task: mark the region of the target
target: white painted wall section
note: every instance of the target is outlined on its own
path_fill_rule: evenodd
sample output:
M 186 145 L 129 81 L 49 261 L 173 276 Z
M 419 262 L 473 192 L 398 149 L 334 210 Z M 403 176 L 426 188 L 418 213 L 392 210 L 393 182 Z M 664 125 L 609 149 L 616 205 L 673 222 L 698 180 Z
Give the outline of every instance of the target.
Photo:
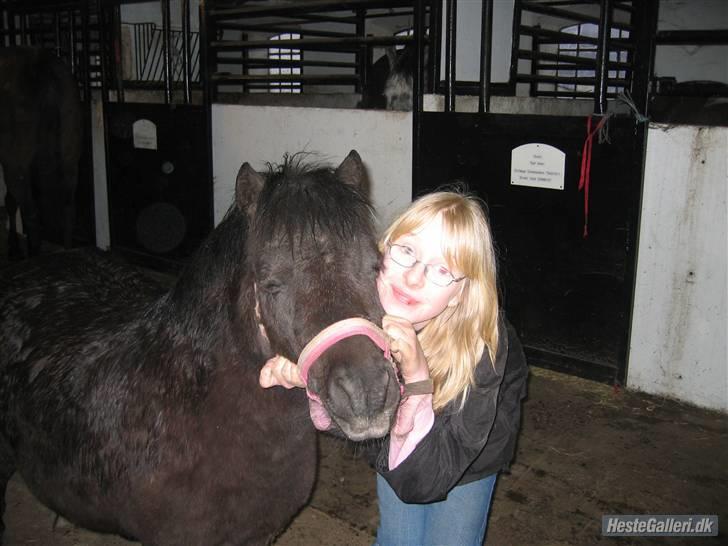
M 728 184 L 728 128 L 718 127 L 674 126 L 667 127 L 651 126 L 648 135 L 635 295 L 627 386 L 647 392 L 672 397 L 704 407 L 726 411 L 728 407 L 728 354 L 726 340 L 728 336 L 727 292 L 728 214 L 726 191 Z
M 111 245 L 107 174 L 106 167 L 103 103 L 99 93 L 95 93 L 92 97 L 91 108 L 92 154 L 92 159 L 94 175 L 94 203 L 96 247 L 108 251 Z
M 380 227 L 384 227 L 400 211 L 410 203 L 412 187 L 412 116 L 410 112 L 312 108 L 272 107 L 214 104 L 212 108 L 214 215 L 216 225 L 222 219 L 233 200 L 235 181 L 239 167 L 247 160 L 255 170 L 266 171 L 266 162 L 280 163 L 284 155 L 304 151 L 318 154 L 311 158 L 337 166 L 353 148 L 358 151 L 368 170 L 371 181 L 371 197 Z

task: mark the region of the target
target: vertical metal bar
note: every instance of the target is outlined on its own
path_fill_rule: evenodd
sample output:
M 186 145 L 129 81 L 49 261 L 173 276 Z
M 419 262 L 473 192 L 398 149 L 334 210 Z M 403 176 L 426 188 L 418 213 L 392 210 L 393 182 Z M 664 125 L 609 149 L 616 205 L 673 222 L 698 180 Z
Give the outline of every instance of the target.
M 518 52 L 520 48 L 520 31 L 521 15 L 522 11 L 521 6 L 521 0 L 515 0 L 514 4 L 512 30 L 511 36 L 512 38 L 511 65 L 510 63 L 509 82 L 508 84 L 510 93 L 515 96 L 516 92 L 519 59 L 518 56 Z
M 6 3 L 4 8 L 5 28 L 7 32 L 4 38 L 3 45 L 10 46 L 14 46 L 16 42 L 15 33 L 15 19 L 14 14 Z
M 123 70 L 121 58 L 122 54 L 121 33 L 121 21 L 120 4 L 114 4 L 112 14 L 112 30 L 113 62 L 115 69 L 117 97 L 116 98 L 117 103 L 125 103 L 124 85 Z
M 216 52 L 210 45 L 210 41 L 216 36 L 216 31 L 215 22 L 208 17 L 208 12 L 207 4 L 209 0 L 200 0 L 200 20 L 200 78 L 203 85 L 203 94 L 207 94 L 207 104 L 210 105 L 213 101 L 217 99 L 217 86 L 212 81 L 211 77 L 217 66 L 217 62 L 215 58 Z
M 163 55 L 164 53 L 163 69 L 165 89 L 165 104 L 172 104 L 172 82 L 173 78 L 172 69 L 172 52 L 171 33 L 170 0 L 162 0 L 163 38 Z
M 423 105 L 424 72 L 425 46 L 425 8 L 423 0 L 416 0 L 414 7 L 414 17 L 413 34 L 416 60 L 413 75 L 413 112 L 421 112 Z
M 68 27 L 69 45 L 69 63 L 71 67 L 72 73 L 78 77 L 77 70 L 77 64 L 75 42 L 76 29 L 75 20 L 75 13 L 73 10 L 69 10 L 68 13 L 69 29 Z
M 86 104 L 87 112 L 90 112 L 91 96 L 90 73 L 90 45 L 89 22 L 89 3 L 83 3 L 80 8 L 81 22 L 81 50 L 79 56 L 79 64 L 82 68 L 82 75 L 83 79 L 82 84 L 84 100 Z
M 446 41 L 445 48 L 446 52 L 445 67 L 445 83 L 446 89 L 444 111 L 450 112 L 455 110 L 455 97 L 454 88 L 456 73 L 455 67 L 456 61 L 456 33 L 457 5 L 455 1 L 451 0 L 447 0 L 446 7 Z
M 181 0 L 182 36 L 183 64 L 184 104 L 191 104 L 190 72 L 191 74 L 190 45 L 189 41 L 190 31 L 190 13 L 189 0 Z
M 200 80 L 203 90 L 203 108 L 206 134 L 207 160 L 206 170 L 207 174 L 207 185 L 210 196 L 214 196 L 212 164 L 212 108 L 213 92 L 211 78 L 213 66 L 211 59 L 212 54 L 210 46 L 210 38 L 214 38 L 215 30 L 208 16 L 207 0 L 199 0 L 199 52 L 200 66 L 199 70 Z M 214 199 L 211 198 L 208 212 L 211 226 L 214 226 Z
M 607 89 L 609 50 L 610 32 L 611 34 L 612 11 L 611 0 L 601 0 L 597 55 L 597 61 L 595 69 L 595 82 L 594 111 L 597 115 L 606 113 L 607 107 Z
M 429 42 L 430 46 L 429 53 L 429 84 L 427 92 L 436 93 L 438 92 L 440 76 L 441 58 L 442 15 L 442 4 L 441 0 L 434 0 L 430 3 L 429 30 Z
M 372 48 L 366 44 L 362 44 L 357 50 L 356 55 L 356 70 L 358 78 L 355 88 L 355 93 L 363 93 L 368 85 L 369 73 L 369 66 L 372 59 Z M 366 8 L 361 8 L 356 10 L 355 14 L 356 20 L 355 30 L 357 38 L 363 38 L 366 34 Z
M 107 32 L 105 14 L 103 6 L 103 0 L 96 0 L 98 36 L 99 58 L 100 79 L 102 100 L 105 112 L 105 106 L 109 101 L 108 78 L 107 72 L 108 64 L 108 47 Z M 89 69 L 90 67 L 90 57 L 89 59 Z
M 19 17 L 20 23 L 20 44 L 27 46 L 31 45 L 27 29 L 27 22 L 26 17 L 28 16 L 22 13 Z
M 492 33 L 493 11 L 493 0 L 483 0 L 481 20 L 481 43 L 480 60 L 481 60 L 480 75 L 479 113 L 489 112 L 490 108 L 491 63 L 492 59 Z
M 51 14 L 53 18 L 54 24 L 54 28 L 55 52 L 56 56 L 60 58 L 62 57 L 61 33 L 61 29 L 60 12 L 56 11 Z
M 423 102 L 424 62 L 425 7 L 423 0 L 415 0 L 414 5 L 414 19 L 413 32 L 416 61 L 413 76 L 412 104 L 413 126 L 412 151 L 412 196 L 414 199 L 414 192 L 421 182 L 421 145 Z
M 630 36 L 635 44 L 634 55 L 631 60 L 631 94 L 635 104 L 640 112 L 644 114 L 648 111 L 649 87 L 654 68 L 655 44 L 654 37 L 657 30 L 657 24 L 658 4 L 657 0 L 644 0 L 635 4 L 635 10 L 632 16 L 632 24 L 634 36 Z
M 539 63 L 540 58 L 539 55 L 541 42 L 538 36 L 532 36 L 531 50 L 533 54 L 531 58 L 531 65 L 530 72 L 533 77 L 538 75 Z M 538 94 L 538 86 L 539 84 L 535 77 L 534 77 L 529 85 L 529 97 L 536 97 Z M 554 89 L 556 92 L 558 84 L 554 83 Z

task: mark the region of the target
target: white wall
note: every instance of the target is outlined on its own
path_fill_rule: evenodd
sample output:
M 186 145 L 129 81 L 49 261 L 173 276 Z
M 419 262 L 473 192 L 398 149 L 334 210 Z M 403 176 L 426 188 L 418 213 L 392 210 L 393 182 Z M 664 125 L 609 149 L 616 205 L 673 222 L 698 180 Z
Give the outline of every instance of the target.
M 482 0 L 458 0 L 457 5 L 456 30 L 457 39 L 456 48 L 456 80 L 461 81 L 480 81 L 480 50 L 482 11 Z M 509 78 L 512 42 L 512 27 L 514 0 L 495 0 L 493 4 L 493 33 L 491 45 L 491 82 L 507 83 Z M 443 3 L 443 14 L 441 50 L 443 55 L 441 66 L 441 79 L 445 77 L 444 67 L 445 43 L 445 7 Z
M 727 292 L 728 214 L 726 199 L 728 180 L 728 128 L 684 126 L 659 127 L 652 125 L 648 134 L 634 304 L 627 383 L 628 387 L 675 398 L 708 408 L 728 410 Z
M 109 209 L 108 204 L 108 189 L 105 148 L 105 139 L 103 111 L 103 104 L 100 92 L 94 92 L 92 96 L 91 109 L 92 155 L 92 160 L 94 175 L 94 202 L 95 224 L 95 239 L 97 248 L 108 250 L 111 245 Z
M 728 84 L 728 46 L 706 46 L 683 45 L 679 46 L 660 46 L 656 48 L 655 61 L 655 76 L 675 77 L 678 82 L 694 80 L 709 80 L 722 82 Z M 658 31 L 674 30 L 707 30 L 728 28 L 728 0 L 661 0 L 659 6 Z
M 357 150 L 368 169 L 371 180 L 371 197 L 377 213 L 380 226 L 386 225 L 395 214 L 407 206 L 411 200 L 412 160 L 412 114 L 403 112 L 339 109 L 272 107 L 214 104 L 212 111 L 214 201 L 215 223 L 220 221 L 232 202 L 237 171 L 246 160 L 256 170 L 265 171 L 267 162 L 279 163 L 285 153 L 304 151 L 318 153 L 317 159 L 337 166 L 352 149 Z

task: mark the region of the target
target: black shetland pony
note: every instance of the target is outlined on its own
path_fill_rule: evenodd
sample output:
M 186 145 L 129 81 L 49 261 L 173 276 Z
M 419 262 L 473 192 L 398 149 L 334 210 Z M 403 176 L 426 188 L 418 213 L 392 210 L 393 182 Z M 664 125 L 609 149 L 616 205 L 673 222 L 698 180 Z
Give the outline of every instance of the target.
M 257 376 L 264 361 L 276 352 L 295 359 L 308 340 L 332 322 L 357 315 L 379 323 L 382 315 L 374 283 L 379 260 L 371 223 L 371 209 L 364 195 L 365 170 L 355 151 L 336 169 L 303 166 L 295 157 L 263 178 L 245 163 L 238 174 L 235 203 L 169 292 L 161 295 L 142 277 L 117 264 L 82 251 L 51 254 L 6 270 L 0 281 L 0 494 L 3 504 L 6 482 L 16 470 L 39 500 L 70 521 L 93 530 L 118 534 L 151 545 L 267 544 L 281 531 L 309 497 L 315 478 L 316 444 L 304 390 L 260 389 Z M 398 383 L 391 365 L 368 339 L 358 336 L 341 341 L 325 353 L 309 372 L 309 388 L 317 394 L 340 431 L 356 441 L 386 435 L 399 401 Z

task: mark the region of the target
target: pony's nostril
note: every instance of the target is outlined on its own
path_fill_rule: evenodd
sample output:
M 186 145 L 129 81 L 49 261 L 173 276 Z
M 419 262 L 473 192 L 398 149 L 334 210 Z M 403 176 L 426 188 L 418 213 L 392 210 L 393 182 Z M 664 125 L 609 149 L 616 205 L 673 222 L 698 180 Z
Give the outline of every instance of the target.
M 355 411 L 360 410 L 362 403 L 362 399 L 365 392 L 363 387 L 353 374 L 347 374 L 345 369 L 338 367 L 332 374 L 329 390 L 330 392 L 330 401 L 334 401 L 338 404 L 348 404 Z

